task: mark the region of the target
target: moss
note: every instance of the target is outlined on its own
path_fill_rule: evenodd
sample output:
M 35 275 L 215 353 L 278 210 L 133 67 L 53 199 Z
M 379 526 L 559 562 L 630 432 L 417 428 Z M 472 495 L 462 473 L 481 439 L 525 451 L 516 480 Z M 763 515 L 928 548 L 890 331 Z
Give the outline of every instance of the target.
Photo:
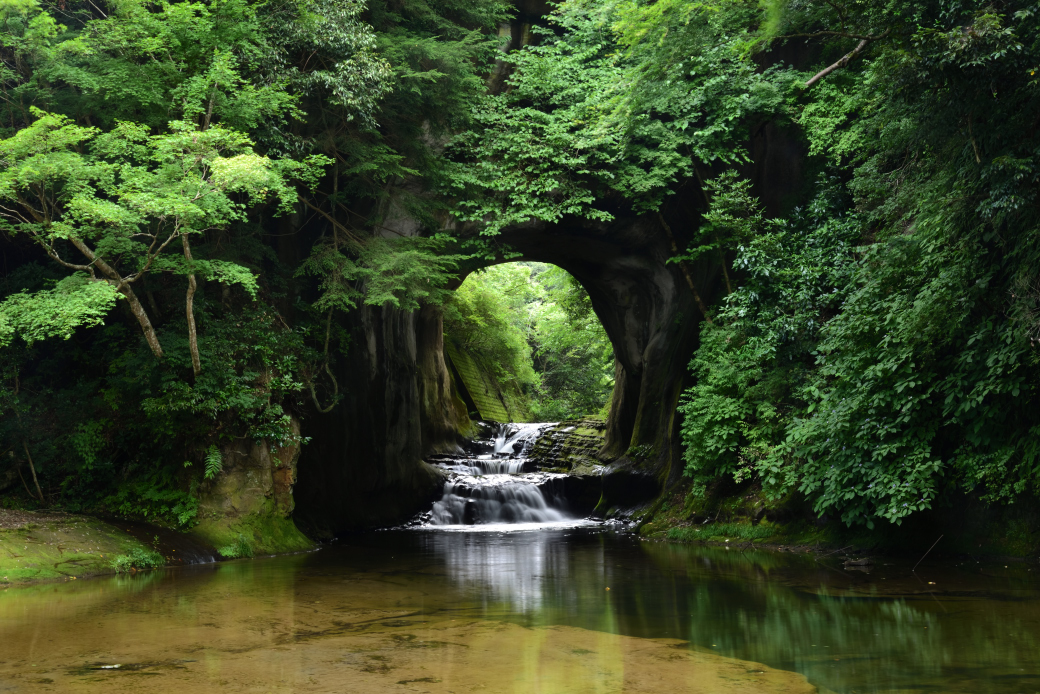
M 316 544 L 301 532 L 290 518 L 285 518 L 273 513 L 253 514 L 238 518 L 229 518 L 207 519 L 200 522 L 192 534 L 213 546 L 226 558 L 233 558 L 311 550 L 315 548 Z
M 523 422 L 529 419 L 529 405 L 526 398 L 515 383 L 501 383 L 492 371 L 485 366 L 479 357 L 460 348 L 450 340 L 445 340 L 444 345 L 446 357 L 450 360 L 463 382 L 456 385 L 465 390 L 477 408 L 480 419 L 502 422 Z
M 116 572 L 116 558 L 155 553 L 152 549 L 122 530 L 100 520 L 81 516 L 70 516 L 59 520 L 48 520 L 37 524 L 31 523 L 20 528 L 0 530 L 0 583 L 20 583 L 59 579 L 78 578 Z
M 605 420 L 600 417 L 590 416 L 575 420 L 565 420 L 543 433 L 536 442 L 528 456 L 544 471 L 573 472 L 579 474 L 591 473 L 602 463 L 596 456 L 603 445 L 606 425 Z

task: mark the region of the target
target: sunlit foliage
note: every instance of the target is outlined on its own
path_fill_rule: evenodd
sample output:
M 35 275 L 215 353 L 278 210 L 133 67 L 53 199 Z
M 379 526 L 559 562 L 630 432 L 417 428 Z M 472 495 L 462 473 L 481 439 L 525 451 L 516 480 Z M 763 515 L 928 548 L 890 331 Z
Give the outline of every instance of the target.
M 526 394 L 532 418 L 538 421 L 550 421 L 601 413 L 613 388 L 613 350 L 584 290 L 569 274 L 557 267 L 536 263 L 511 263 L 491 267 L 469 276 L 445 307 L 445 337 L 472 353 L 502 383 L 515 382 Z

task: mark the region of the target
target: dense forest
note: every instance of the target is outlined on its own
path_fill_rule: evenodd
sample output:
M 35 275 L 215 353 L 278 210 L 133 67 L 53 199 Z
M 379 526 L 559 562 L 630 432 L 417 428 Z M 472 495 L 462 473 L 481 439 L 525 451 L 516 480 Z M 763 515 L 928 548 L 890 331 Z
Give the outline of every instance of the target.
M 368 305 L 442 312 L 445 335 L 484 355 L 499 377 L 528 395 L 532 420 L 603 413 L 614 378 L 613 351 L 584 288 L 562 269 L 514 260 L 505 232 L 532 222 L 581 224 L 647 215 L 671 238 L 665 212 L 692 198 L 691 223 L 674 231 L 672 258 L 696 299 L 700 334 L 679 410 L 687 479 L 695 496 L 722 479 L 758 485 L 768 495 L 802 494 L 817 512 L 872 528 L 932 508 L 950 495 L 970 493 L 995 506 L 1034 498 L 1040 489 L 1040 140 L 1040 9 L 1020 0 L 984 3 L 946 1 L 563 0 L 535 12 L 503 0 L 185 0 L 180 2 L 0 0 L 3 101 L 0 107 L 0 485 L 5 504 L 124 514 L 191 526 L 201 485 L 221 472 L 221 442 L 241 436 L 285 446 L 307 442 L 290 424 L 338 407 L 352 388 L 334 375 L 359 347 L 342 322 Z M 780 195 L 758 183 L 755 143 L 765 132 L 788 148 L 790 184 Z M 708 294 L 694 279 L 703 266 L 716 270 L 721 291 Z M 520 13 L 527 19 L 519 39 L 503 29 Z
M 595 315 L 588 294 L 573 277 L 558 267 L 537 263 L 511 263 L 492 267 L 469 276 L 455 292 L 445 307 L 445 339 L 458 342 L 463 349 L 480 355 L 485 367 L 500 385 L 514 390 L 532 421 L 545 422 L 605 413 L 614 382 L 614 355 L 609 339 Z

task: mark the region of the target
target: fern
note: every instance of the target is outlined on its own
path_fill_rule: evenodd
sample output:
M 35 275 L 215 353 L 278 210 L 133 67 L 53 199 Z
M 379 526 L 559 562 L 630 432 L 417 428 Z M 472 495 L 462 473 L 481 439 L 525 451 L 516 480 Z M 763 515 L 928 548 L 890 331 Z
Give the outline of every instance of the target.
M 214 478 L 222 471 L 222 457 L 217 447 L 214 445 L 208 448 L 205 460 L 205 471 L 204 476 L 207 481 Z

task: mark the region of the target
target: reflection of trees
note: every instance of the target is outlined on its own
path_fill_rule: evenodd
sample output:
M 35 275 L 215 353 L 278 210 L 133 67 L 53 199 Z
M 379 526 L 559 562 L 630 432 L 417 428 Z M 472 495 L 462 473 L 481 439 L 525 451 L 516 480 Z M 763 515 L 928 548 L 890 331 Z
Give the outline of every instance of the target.
M 926 688 L 944 691 L 1031 691 L 1040 657 L 1040 610 L 1033 602 L 987 597 L 948 597 L 924 595 L 889 596 L 847 593 L 848 578 L 805 557 L 617 540 L 604 536 L 562 537 L 563 533 L 541 532 L 494 539 L 471 534 L 436 539 L 436 555 L 445 562 L 450 582 L 481 599 L 485 615 L 519 619 L 530 625 L 563 624 L 636 636 L 681 638 L 711 651 L 803 673 L 813 682 L 837 692 L 869 692 Z
M 803 558 L 765 554 L 645 544 L 645 551 L 663 575 L 669 576 L 673 590 L 652 591 L 684 622 L 687 639 L 701 646 L 717 645 L 719 652 L 805 673 L 813 682 L 837 691 L 873 692 L 941 685 L 943 691 L 1003 691 L 994 682 L 1003 681 L 1010 691 L 1020 691 L 1025 672 L 1035 677 L 1040 648 L 1040 611 L 1033 602 L 976 598 L 938 598 L 928 594 L 909 597 L 846 594 L 835 587 L 835 572 Z

